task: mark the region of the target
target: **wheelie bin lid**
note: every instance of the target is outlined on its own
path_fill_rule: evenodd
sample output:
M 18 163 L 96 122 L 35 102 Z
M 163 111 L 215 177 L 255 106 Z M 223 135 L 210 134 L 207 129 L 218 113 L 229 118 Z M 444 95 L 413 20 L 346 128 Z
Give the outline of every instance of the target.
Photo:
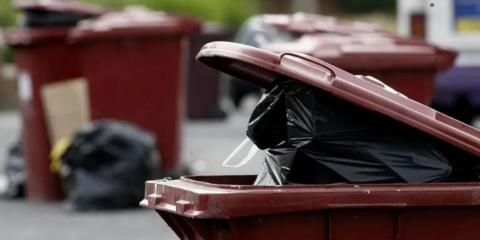
M 266 14 L 261 16 L 264 24 L 281 29 L 281 30 L 294 32 L 303 34 L 314 33 L 334 33 L 342 35 L 349 35 L 357 33 L 380 33 L 389 34 L 383 31 L 376 25 L 363 22 L 353 21 L 345 21 L 339 20 L 333 17 L 299 12 L 291 15 L 283 14 Z
M 98 6 L 85 3 L 75 0 L 16 0 L 13 4 L 16 9 L 23 11 L 44 11 L 48 12 L 72 14 L 82 16 L 82 18 L 93 18 L 104 14 L 108 11 L 103 8 Z M 54 42 L 65 41 L 71 29 L 71 26 L 65 26 L 47 26 L 40 28 L 22 28 L 12 29 L 5 32 L 5 37 L 8 44 L 15 47 L 24 46 L 31 46 L 36 44 Z
M 452 50 L 444 49 L 425 43 L 405 43 L 400 40 L 378 36 L 351 37 L 343 36 L 307 35 L 295 41 L 291 42 L 269 44 L 265 46 L 265 49 L 277 52 L 297 52 L 307 54 L 326 61 L 332 64 L 351 71 L 373 71 L 393 69 L 446 69 L 451 67 L 456 59 L 457 53 Z
M 82 15 L 86 16 L 95 17 L 105 14 L 107 10 L 103 8 L 98 6 L 85 3 L 75 0 L 21 0 L 16 0 L 13 5 L 17 9 L 26 11 L 31 10 L 36 10 L 54 12 L 69 13 Z
M 46 28 L 28 29 L 14 29 L 8 30 L 4 32 L 4 36 L 7 44 L 13 47 L 28 47 L 33 46 L 39 44 L 56 43 L 60 42 L 64 43 L 68 35 L 71 28 L 67 27 L 44 27 Z
M 200 31 L 201 27 L 201 23 L 198 19 L 190 17 L 170 15 L 163 12 L 158 12 L 143 10 L 128 10 L 130 11 L 108 13 L 94 20 L 86 20 L 82 22 L 72 32 L 70 37 L 74 43 L 77 43 L 92 40 L 108 39 L 123 38 L 140 37 L 162 35 L 191 35 Z
M 466 124 L 460 122 L 427 106 L 406 97 L 372 77 L 362 76 L 356 76 L 322 60 L 301 53 L 287 52 L 278 54 L 265 50 L 231 42 L 212 42 L 204 46 L 197 56 L 198 60 L 212 67 L 224 72 L 246 80 L 265 88 L 269 88 L 274 80 L 282 76 L 292 78 L 322 90 L 329 92 L 338 97 L 364 108 L 380 113 L 435 137 L 440 140 L 444 141 L 476 156 L 480 156 L 480 131 Z

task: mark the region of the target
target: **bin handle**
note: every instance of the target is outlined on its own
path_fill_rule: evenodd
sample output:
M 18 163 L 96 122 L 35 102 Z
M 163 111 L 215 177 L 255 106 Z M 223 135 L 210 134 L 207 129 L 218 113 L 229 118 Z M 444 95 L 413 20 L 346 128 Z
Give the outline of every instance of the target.
M 328 71 L 327 78 L 330 80 L 334 78 L 336 78 L 336 74 L 332 69 L 316 59 L 310 56 L 302 54 L 295 53 L 291 53 L 287 52 L 288 53 L 282 53 L 280 56 L 280 60 L 285 56 L 289 56 L 296 57 L 309 62 L 320 66 Z

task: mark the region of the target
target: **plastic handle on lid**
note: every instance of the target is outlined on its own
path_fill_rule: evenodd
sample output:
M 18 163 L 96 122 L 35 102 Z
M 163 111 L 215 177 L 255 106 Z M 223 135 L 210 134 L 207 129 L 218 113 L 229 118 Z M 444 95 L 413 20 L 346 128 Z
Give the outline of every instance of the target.
M 316 59 L 310 56 L 302 54 L 292 53 L 282 53 L 280 57 L 280 62 L 282 58 L 283 59 L 284 56 L 290 56 L 302 59 L 311 63 L 313 63 L 327 70 L 328 72 L 329 73 L 325 76 L 329 79 L 327 80 L 332 80 L 337 77 L 336 76 L 335 72 L 327 66 L 320 62 Z

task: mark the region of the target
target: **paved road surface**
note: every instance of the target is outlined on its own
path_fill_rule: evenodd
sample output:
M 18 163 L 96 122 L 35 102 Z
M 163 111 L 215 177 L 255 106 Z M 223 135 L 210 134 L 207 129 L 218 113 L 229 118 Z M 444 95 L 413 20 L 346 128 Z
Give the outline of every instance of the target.
M 157 215 L 154 211 L 139 209 L 121 211 L 86 213 L 75 213 L 64 208 L 62 203 L 35 203 L 24 201 L 12 201 L 0 200 L 0 239 L 19 240 L 28 240 L 32 239 L 45 240 L 58 240 L 113 239 L 118 240 L 135 239 L 139 240 L 148 239 L 160 239 L 164 240 L 177 239 L 176 237 Z M 198 174 L 231 174 L 240 173 L 244 174 L 255 173 L 260 163 L 261 155 L 257 160 L 240 169 L 227 169 L 220 166 L 225 157 L 244 139 L 249 109 L 235 114 L 226 121 L 186 122 L 184 130 L 184 143 L 183 156 L 184 162 Z M 19 133 L 19 119 L 16 113 L 11 112 L 7 113 L 0 113 L 0 167 L 2 164 L 3 156 L 8 145 L 15 140 Z

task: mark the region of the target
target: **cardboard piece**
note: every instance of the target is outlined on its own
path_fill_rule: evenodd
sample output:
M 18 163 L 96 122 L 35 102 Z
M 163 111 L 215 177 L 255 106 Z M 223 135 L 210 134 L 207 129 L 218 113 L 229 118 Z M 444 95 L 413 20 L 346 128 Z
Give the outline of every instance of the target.
M 88 91 L 86 79 L 80 78 L 55 83 L 47 84 L 42 87 L 41 92 L 42 101 L 45 112 L 46 121 L 48 126 L 50 142 L 52 146 L 61 139 L 70 137 L 82 127 L 90 121 L 90 113 L 88 97 Z

